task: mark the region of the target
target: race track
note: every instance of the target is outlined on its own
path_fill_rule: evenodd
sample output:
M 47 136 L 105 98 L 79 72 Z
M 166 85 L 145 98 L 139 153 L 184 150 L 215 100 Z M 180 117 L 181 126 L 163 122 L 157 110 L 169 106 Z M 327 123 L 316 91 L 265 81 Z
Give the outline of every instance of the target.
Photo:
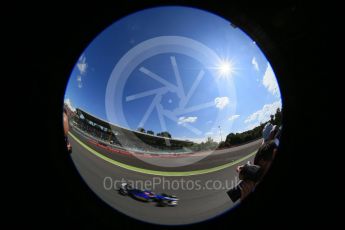
M 139 220 L 156 224 L 175 225 L 188 224 L 202 221 L 213 217 L 225 212 L 235 205 L 230 199 L 226 193 L 226 191 L 238 182 L 237 174 L 235 170 L 236 166 L 244 163 L 254 157 L 253 153 L 260 147 L 261 139 L 247 144 L 229 149 L 217 151 L 210 155 L 191 165 L 187 165 L 180 167 L 162 167 L 157 165 L 153 165 L 131 156 L 119 154 L 111 152 L 92 144 L 84 137 L 75 133 L 70 133 L 69 138 L 73 150 L 71 156 L 78 170 L 82 177 L 92 190 L 103 200 L 117 210 Z M 130 197 L 120 195 L 116 189 L 120 185 L 121 180 L 132 181 L 136 181 L 142 185 L 145 180 L 146 185 L 156 193 L 164 192 L 168 194 L 174 194 L 180 199 L 177 207 L 159 207 L 154 203 L 148 203 L 135 200 Z M 208 173 L 197 173 L 194 175 L 185 174 L 181 173 L 181 176 L 170 176 L 172 175 L 161 176 L 135 171 L 112 163 L 98 156 L 103 155 L 108 159 L 148 170 L 152 170 L 174 172 L 191 172 L 214 168 L 227 164 L 224 168 L 218 169 Z M 181 159 L 181 158 L 166 159 L 170 161 Z M 99 155 L 94 155 L 96 151 Z

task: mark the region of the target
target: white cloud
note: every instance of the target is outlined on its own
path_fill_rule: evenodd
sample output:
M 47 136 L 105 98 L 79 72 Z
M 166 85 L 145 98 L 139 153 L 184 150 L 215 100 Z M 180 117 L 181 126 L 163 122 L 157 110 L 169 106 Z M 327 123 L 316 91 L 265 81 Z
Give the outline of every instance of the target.
M 77 68 L 78 68 L 80 74 L 77 76 L 78 88 L 82 88 L 82 76 L 86 73 L 88 66 L 88 64 L 86 62 L 86 58 L 83 54 L 79 59 L 77 64 Z
M 280 97 L 280 94 L 278 84 L 276 78 L 272 69 L 268 62 L 267 65 L 267 67 L 264 75 L 262 83 L 266 87 L 269 92 L 276 96 Z
M 64 103 L 68 106 L 71 111 L 75 111 L 76 110 L 73 106 L 71 100 L 68 98 L 64 100 Z
M 78 88 L 82 88 L 82 77 L 79 75 L 77 76 Z
M 207 136 L 208 135 L 212 135 L 213 134 L 212 130 L 211 132 L 206 132 L 205 135 Z
M 230 116 L 228 120 L 230 121 L 234 121 L 236 119 L 240 117 L 240 115 L 234 115 Z
M 252 60 L 252 64 L 253 64 L 256 71 L 259 71 L 259 67 L 257 61 L 255 57 L 254 56 Z
M 215 101 L 215 104 L 217 108 L 222 109 L 228 105 L 229 103 L 229 98 L 227 97 L 216 97 L 214 101 Z
M 86 74 L 86 72 L 88 65 L 86 62 L 86 58 L 83 54 L 79 59 L 77 65 L 77 67 L 81 75 L 83 75 L 85 72 Z
M 276 112 L 277 108 L 280 108 L 280 110 L 282 106 L 280 100 L 270 104 L 265 104 L 262 109 L 259 110 L 248 116 L 244 122 L 245 123 L 257 122 L 255 123 L 258 124 L 259 122 L 263 122 L 262 123 L 267 121 L 270 119 L 270 115 L 274 115 Z
M 190 123 L 194 123 L 197 119 L 197 117 L 187 117 L 181 116 L 183 117 L 179 117 L 178 122 L 178 124 Z

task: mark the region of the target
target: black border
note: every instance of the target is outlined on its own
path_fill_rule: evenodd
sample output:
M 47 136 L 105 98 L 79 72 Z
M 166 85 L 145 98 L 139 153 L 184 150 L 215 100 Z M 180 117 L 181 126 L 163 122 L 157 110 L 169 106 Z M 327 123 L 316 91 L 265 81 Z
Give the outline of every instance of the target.
M 306 143 L 312 140 L 318 129 L 309 123 L 318 122 L 319 117 L 309 115 L 317 112 L 318 103 L 323 103 L 320 93 L 315 91 L 322 87 L 320 76 L 313 70 L 313 66 L 318 65 L 316 49 L 319 45 L 319 9 L 316 3 L 309 4 L 296 1 L 279 1 L 279 3 L 243 1 L 138 1 L 132 0 L 101 4 L 81 2 L 79 4 L 43 3 L 38 4 L 30 3 L 22 4 L 16 3 L 9 8 L 10 39 L 17 44 L 11 47 L 16 57 L 26 57 L 22 73 L 15 79 L 21 82 L 17 86 L 13 120 L 19 125 L 10 135 L 18 137 L 18 129 L 22 133 L 30 133 L 23 138 L 12 140 L 10 147 L 16 162 L 10 181 L 12 189 L 9 194 L 10 212 L 16 219 L 20 218 L 22 224 L 91 227 L 116 227 L 120 226 L 159 228 L 158 226 L 143 223 L 116 212 L 97 197 L 80 178 L 64 148 L 61 118 L 64 89 L 71 71 L 79 56 L 91 41 L 103 30 L 119 18 L 139 10 L 155 6 L 170 5 L 183 5 L 204 9 L 229 19 L 255 39 L 269 60 L 277 76 L 282 91 L 284 111 L 284 128 L 281 151 L 268 175 L 256 192 L 232 212 L 227 213 L 214 219 L 186 227 L 191 228 L 255 227 L 260 228 L 279 223 L 276 227 L 283 226 L 292 226 L 304 220 L 303 213 L 310 211 L 313 195 L 305 191 L 307 180 L 300 175 L 313 153 Z M 309 131 L 307 135 L 301 132 L 302 128 Z

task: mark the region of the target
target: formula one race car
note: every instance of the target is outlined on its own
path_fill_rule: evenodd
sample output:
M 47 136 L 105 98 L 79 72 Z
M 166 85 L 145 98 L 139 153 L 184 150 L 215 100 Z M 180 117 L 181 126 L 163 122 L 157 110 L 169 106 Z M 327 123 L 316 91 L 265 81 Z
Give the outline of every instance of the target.
M 130 185 L 126 183 L 122 183 L 119 189 L 119 193 L 122 195 L 128 195 L 138 200 L 148 202 L 157 202 L 158 207 L 159 206 L 176 206 L 178 202 L 178 198 L 176 196 L 164 194 L 165 193 L 159 194 L 155 194 L 154 192 L 146 190 L 142 190 L 135 188 L 134 188 Z

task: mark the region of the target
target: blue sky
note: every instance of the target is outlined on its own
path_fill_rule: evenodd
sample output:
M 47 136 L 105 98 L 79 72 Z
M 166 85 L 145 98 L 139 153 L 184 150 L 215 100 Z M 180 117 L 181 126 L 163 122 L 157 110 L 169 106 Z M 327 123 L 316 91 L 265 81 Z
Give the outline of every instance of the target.
M 238 28 L 231 27 L 229 22 L 216 15 L 197 9 L 182 7 L 159 7 L 138 12 L 130 15 L 114 23 L 96 37 L 81 55 L 72 71 L 65 93 L 65 102 L 73 108 L 80 108 L 102 119 L 112 121 L 106 113 L 105 97 L 108 81 L 114 68 L 121 58 L 130 50 L 146 40 L 162 36 L 178 36 L 188 38 L 203 44 L 217 54 L 221 61 L 212 66 L 206 66 L 195 58 L 176 52 L 169 52 L 155 55 L 144 60 L 132 70 L 125 84 L 122 93 L 123 97 L 121 103 L 116 104 L 116 110 L 122 111 L 125 119 L 117 124 L 132 129 L 142 126 L 147 130 L 152 130 L 156 133 L 167 130 L 176 138 L 193 140 L 199 142 L 209 136 L 220 141 L 220 125 L 223 140 L 229 132 L 240 132 L 253 128 L 261 122 L 267 121 L 270 115 L 274 113 L 277 107 L 281 107 L 280 91 L 273 71 L 268 61 L 254 41 Z M 160 94 L 154 108 L 143 124 L 141 122 L 157 94 L 136 98 L 138 94 L 163 87 L 164 84 L 150 77 L 147 70 L 174 86 L 180 86 L 186 98 L 191 88 L 195 85 L 187 103 L 181 108 L 181 95 L 172 90 Z M 181 83 L 178 82 L 173 66 L 175 60 Z M 175 120 L 165 116 L 162 111 L 174 114 Z M 202 109 L 193 109 L 198 106 Z M 132 100 L 127 99 L 132 96 Z

